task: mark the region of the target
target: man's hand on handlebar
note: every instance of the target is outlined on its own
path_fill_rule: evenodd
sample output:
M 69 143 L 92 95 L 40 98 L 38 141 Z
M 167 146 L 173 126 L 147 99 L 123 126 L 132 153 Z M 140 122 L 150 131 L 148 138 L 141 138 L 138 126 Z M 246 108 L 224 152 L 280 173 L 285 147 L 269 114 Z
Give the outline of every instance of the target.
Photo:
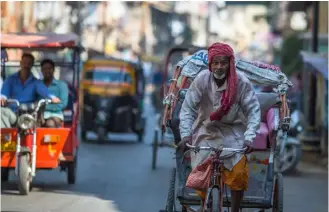
M 243 147 L 243 148 L 247 148 L 245 152 L 247 154 L 251 153 L 251 151 L 252 153 L 254 149 L 251 142 L 247 141 L 245 141 Z
M 190 144 L 191 146 L 192 142 L 192 137 L 190 136 L 186 136 L 188 137 L 184 137 L 179 143 L 178 146 L 178 150 L 182 152 L 186 152 L 185 151 L 187 147 L 186 148 L 186 143 Z
M 51 99 L 52 103 L 56 103 L 54 104 L 59 103 L 62 101 L 57 97 L 52 97 Z
M 1 106 L 5 106 L 6 102 L 7 102 L 6 98 L 2 97 L 1 96 L 0 103 L 1 101 Z

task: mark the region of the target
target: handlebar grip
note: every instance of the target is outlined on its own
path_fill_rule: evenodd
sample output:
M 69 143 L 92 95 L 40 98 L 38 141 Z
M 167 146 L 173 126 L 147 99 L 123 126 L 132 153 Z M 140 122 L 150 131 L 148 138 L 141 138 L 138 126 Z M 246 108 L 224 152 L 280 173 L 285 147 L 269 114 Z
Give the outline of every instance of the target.
M 15 99 L 7 99 L 6 102 L 10 104 L 11 103 L 15 103 L 18 107 L 20 105 L 19 101 Z
M 195 148 L 195 146 L 193 146 L 188 143 L 186 143 L 186 146 L 190 148 Z
M 39 111 L 40 107 L 46 104 L 51 103 L 51 100 L 49 99 L 41 99 L 40 101 L 39 99 L 37 106 L 36 111 Z

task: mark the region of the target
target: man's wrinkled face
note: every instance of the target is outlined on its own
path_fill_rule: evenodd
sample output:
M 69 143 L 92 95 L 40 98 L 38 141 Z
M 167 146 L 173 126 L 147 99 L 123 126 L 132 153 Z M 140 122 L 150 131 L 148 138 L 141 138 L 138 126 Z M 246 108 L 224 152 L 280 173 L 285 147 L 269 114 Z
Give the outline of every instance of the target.
M 54 74 L 54 68 L 50 63 L 46 63 L 42 65 L 41 69 L 44 79 L 47 80 L 52 79 Z
M 31 70 L 33 66 L 33 62 L 34 62 L 32 58 L 28 57 L 23 57 L 20 63 L 21 67 L 21 69 L 27 71 L 31 71 Z
M 229 57 L 225 56 L 215 56 L 212 61 L 211 65 L 211 69 L 213 73 L 215 78 L 220 79 L 221 79 L 225 78 L 229 70 L 230 66 L 230 62 Z

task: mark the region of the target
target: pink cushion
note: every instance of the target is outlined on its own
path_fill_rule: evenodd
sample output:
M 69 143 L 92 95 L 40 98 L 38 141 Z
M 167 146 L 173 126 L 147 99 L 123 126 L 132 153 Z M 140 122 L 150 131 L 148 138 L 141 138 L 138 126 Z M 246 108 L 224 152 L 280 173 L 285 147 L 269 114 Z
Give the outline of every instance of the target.
M 261 121 L 259 132 L 260 130 L 259 134 L 257 134 L 256 138 L 253 143 L 254 143 L 253 145 L 255 149 L 259 149 L 264 150 L 262 149 L 266 150 L 267 148 L 267 141 L 269 133 L 269 131 L 266 123 L 262 122 Z
M 276 122 L 275 117 L 275 111 L 272 107 L 267 113 L 266 116 L 266 121 L 269 133 L 269 137 L 270 145 L 272 145 L 273 138 L 274 140 L 275 138 L 275 134 L 277 130 Z

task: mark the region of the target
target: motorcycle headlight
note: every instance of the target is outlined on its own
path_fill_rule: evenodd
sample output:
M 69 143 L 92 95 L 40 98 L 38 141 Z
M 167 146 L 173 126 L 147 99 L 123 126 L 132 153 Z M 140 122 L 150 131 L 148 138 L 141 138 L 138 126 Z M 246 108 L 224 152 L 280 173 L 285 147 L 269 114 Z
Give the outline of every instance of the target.
M 301 126 L 297 126 L 297 130 L 298 132 L 302 132 L 303 131 L 303 127 Z
M 102 99 L 101 102 L 100 106 L 101 104 L 101 107 L 106 107 L 108 103 L 107 99 Z
M 106 113 L 103 111 L 99 111 L 97 114 L 99 120 L 104 121 L 106 120 Z
M 24 130 L 34 127 L 34 126 L 36 122 L 36 121 L 32 115 L 28 114 L 24 114 L 20 116 L 19 115 L 18 121 L 18 123 L 17 121 L 19 127 Z

